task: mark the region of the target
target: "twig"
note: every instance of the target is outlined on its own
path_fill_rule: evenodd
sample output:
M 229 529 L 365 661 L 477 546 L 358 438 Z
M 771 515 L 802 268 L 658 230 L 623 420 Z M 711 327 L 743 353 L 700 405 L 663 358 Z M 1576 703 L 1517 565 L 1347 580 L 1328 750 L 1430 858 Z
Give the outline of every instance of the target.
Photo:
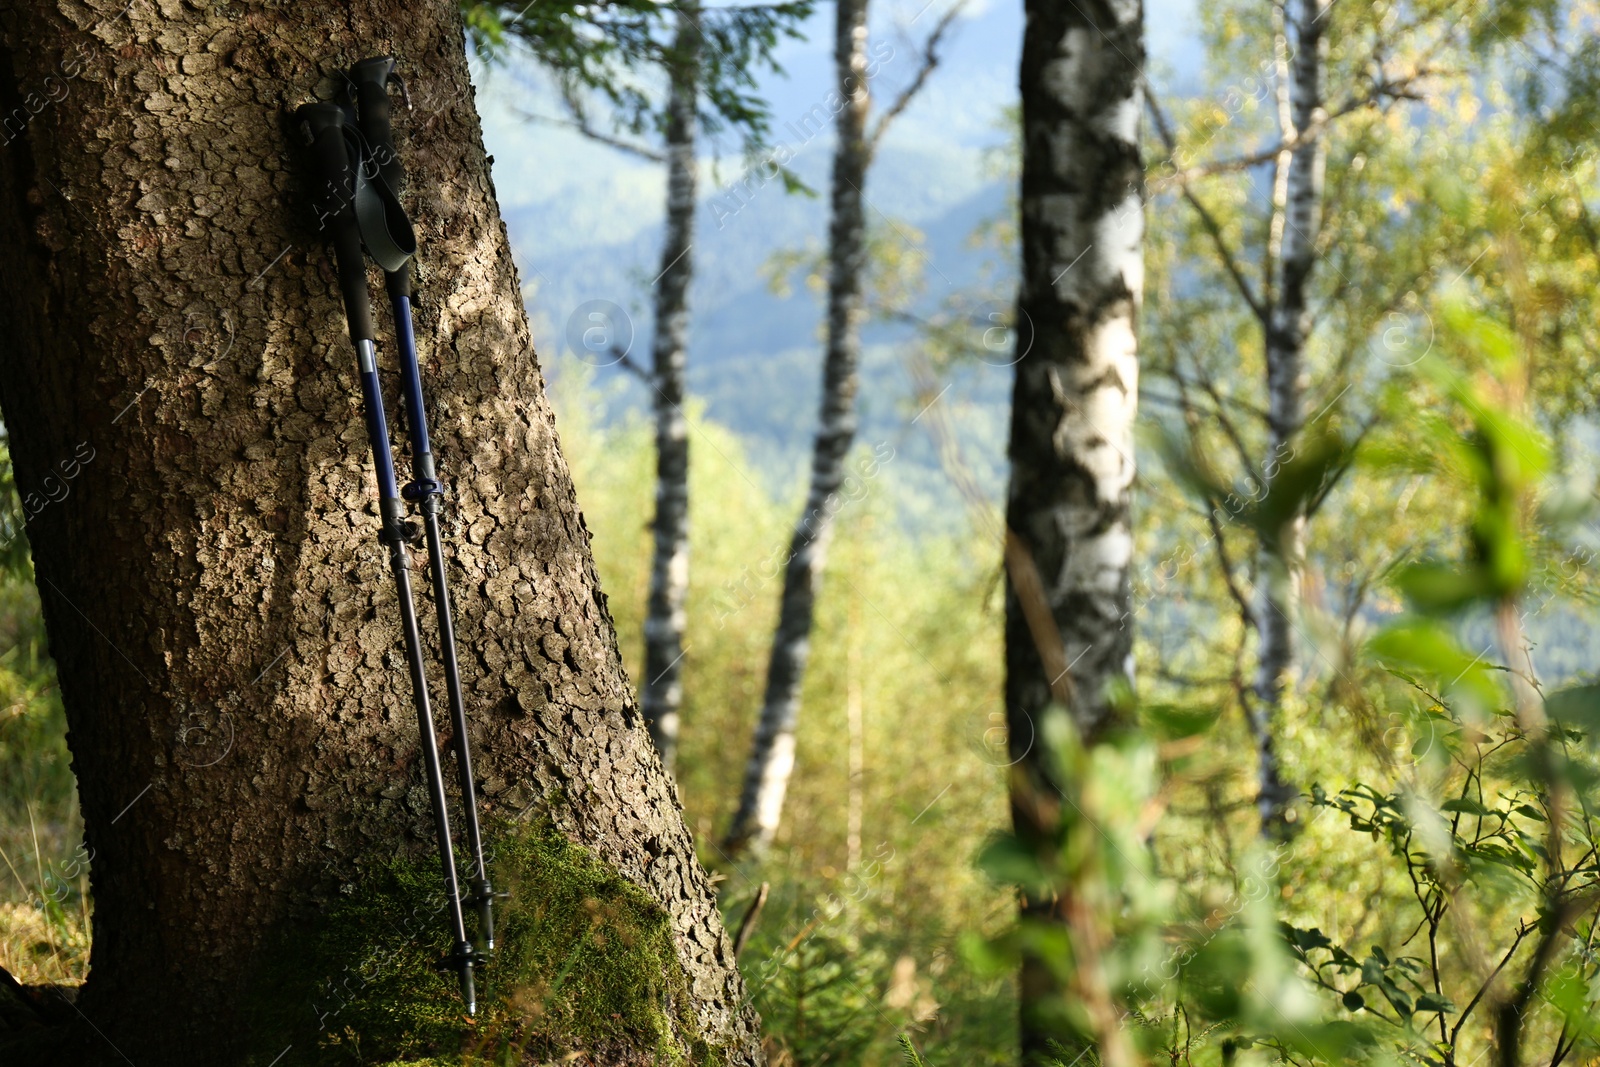
M 1522 981 L 1513 995 L 1500 1005 L 1495 1017 L 1495 1037 L 1501 1067 L 1519 1067 L 1522 1030 L 1524 1017 L 1542 982 L 1545 972 L 1553 961 L 1566 925 L 1583 908 L 1571 900 L 1555 905 L 1554 914 L 1545 917 L 1545 926 Z
M 646 146 L 623 140 L 595 129 L 581 110 L 574 110 L 572 118 L 565 118 L 543 115 L 520 108 L 514 108 L 514 113 L 522 120 L 562 127 L 575 130 L 587 138 L 615 149 L 652 162 L 665 163 L 665 155 Z
M 1170 184 L 1180 185 L 1207 177 L 1245 170 L 1273 161 L 1284 153 L 1291 153 L 1318 140 L 1336 121 L 1357 111 L 1388 102 L 1420 99 L 1420 95 L 1410 87 L 1413 83 L 1441 72 L 1423 67 L 1400 78 L 1376 80 L 1369 92 L 1352 98 L 1315 119 L 1304 131 L 1292 130 L 1272 146 L 1242 155 L 1199 164 L 1161 177 L 1154 181 L 1152 192 L 1158 192 Z
M 769 896 L 770 883 L 763 881 L 760 886 L 754 899 L 746 911 L 740 922 L 734 941 L 733 950 L 736 957 L 741 954 L 754 930 L 758 918 Z
M 1519 925 L 1515 938 L 1489 976 L 1485 979 L 1473 997 L 1459 1015 L 1457 1023 L 1450 1032 L 1449 1042 L 1453 1047 L 1460 1032 L 1471 1014 L 1489 990 L 1528 934 L 1536 928 L 1533 924 L 1524 923 Z
M 1228 244 L 1218 221 L 1192 191 L 1187 183 L 1180 183 L 1181 193 L 1195 211 L 1211 239 L 1224 266 L 1242 297 L 1260 322 L 1268 323 L 1268 311 L 1241 271 L 1235 254 Z M 1160 137 L 1169 153 L 1175 151 L 1176 139 L 1166 118 L 1147 83 L 1143 87 L 1143 93 Z
M 615 358 L 615 364 L 630 372 L 647 384 L 653 385 L 655 381 L 655 376 L 650 370 L 631 358 L 627 351 L 613 346 L 612 354 Z
M 959 0 L 944 12 L 924 43 L 921 66 L 912 80 L 881 115 L 866 140 L 867 153 L 869 158 L 875 155 L 878 145 L 890 125 L 907 107 L 924 86 L 941 60 L 937 49 L 955 18 L 966 4 L 967 0 Z
M 1233 419 L 1226 413 L 1222 396 L 1199 360 L 1195 357 L 1193 361 L 1196 373 L 1195 382 L 1211 399 L 1215 407 L 1213 416 L 1237 451 L 1242 465 L 1253 477 L 1257 474 L 1257 468 Z M 1235 404 L 1248 414 L 1252 415 L 1264 422 L 1269 419 L 1266 413 L 1242 400 L 1236 400 Z M 1186 383 L 1181 373 L 1175 366 L 1174 375 L 1183 390 Z

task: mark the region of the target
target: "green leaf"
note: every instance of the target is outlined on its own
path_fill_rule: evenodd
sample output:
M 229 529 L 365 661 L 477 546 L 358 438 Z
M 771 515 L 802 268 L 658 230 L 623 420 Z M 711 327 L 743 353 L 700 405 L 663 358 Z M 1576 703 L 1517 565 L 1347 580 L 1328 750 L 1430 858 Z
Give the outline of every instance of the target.
M 803 181 L 799 175 L 788 167 L 780 167 L 779 173 L 785 192 L 792 195 L 798 195 L 811 199 L 817 199 L 820 193 Z
M 1413 1003 L 1409 996 L 1390 980 L 1386 979 L 1378 986 L 1385 996 L 1400 1015 L 1408 1017 L 1416 1012 Z
M 1592 1039 L 1600 1033 L 1600 1014 L 1594 1010 L 1591 1001 L 1592 993 L 1589 979 L 1582 971 L 1566 968 L 1551 976 L 1543 992 L 1544 998 L 1562 1014 L 1571 1029 Z
M 1553 693 L 1546 700 L 1546 712 L 1549 717 L 1565 725 L 1576 727 L 1588 733 L 1592 740 L 1600 737 L 1600 685 L 1591 684 L 1573 687 Z
M 1185 966 L 1183 977 L 1184 985 L 1204 1011 L 1213 1018 L 1236 1018 L 1243 1009 L 1246 987 L 1252 975 L 1255 962 L 1247 942 L 1237 931 L 1228 931 L 1205 944 Z
M 1499 690 L 1481 656 L 1469 655 L 1445 626 L 1434 620 L 1413 619 L 1389 625 L 1368 642 L 1368 649 L 1388 666 L 1403 668 L 1436 679 L 1447 694 L 1462 694 L 1476 702 L 1482 711 L 1494 708 L 1499 703 Z
M 1332 942 L 1319 928 L 1303 929 L 1284 923 L 1279 925 L 1290 943 L 1303 952 L 1319 948 L 1328 949 L 1332 947 Z
M 1327 491 L 1328 486 L 1349 464 L 1354 446 L 1324 425 L 1306 428 L 1295 451 L 1278 470 L 1265 497 L 1245 515 L 1246 521 L 1257 530 L 1266 544 L 1276 544 L 1289 520 L 1315 506 Z
M 1417 1012 L 1453 1013 L 1457 1010 L 1454 1004 L 1446 997 L 1440 994 L 1426 993 L 1418 997 L 1415 1006 Z
M 1286 1027 L 1276 1035 L 1285 1045 L 1300 1052 L 1309 1061 L 1333 1064 L 1364 1062 L 1361 1058 L 1362 1050 L 1371 1048 L 1375 1042 L 1374 1035 L 1368 1027 L 1350 1020 L 1336 1020 L 1318 1024 L 1302 1024 Z
M 1434 561 L 1420 561 L 1405 566 L 1394 579 L 1397 590 L 1420 612 L 1427 614 L 1451 614 L 1478 602 L 1494 599 L 1501 591 L 1493 573 L 1487 568 L 1475 562 L 1460 566 Z
M 1385 978 L 1382 963 L 1374 958 L 1370 957 L 1361 963 L 1362 985 L 1381 986 Z
M 1016 886 L 1030 892 L 1048 891 L 1053 881 L 1041 865 L 1036 853 L 1013 835 L 994 835 L 979 853 L 976 864 L 989 878 L 998 884 Z
M 976 973 L 988 976 L 998 976 L 1007 974 L 1014 970 L 1018 957 L 1014 938 L 990 939 L 973 930 L 962 931 L 958 943 L 960 954 Z
M 1215 725 L 1221 713 L 1221 706 L 1209 706 L 1201 707 L 1164 704 L 1145 704 L 1139 710 L 1149 725 L 1151 731 L 1159 740 L 1168 741 L 1182 740 L 1206 733 Z

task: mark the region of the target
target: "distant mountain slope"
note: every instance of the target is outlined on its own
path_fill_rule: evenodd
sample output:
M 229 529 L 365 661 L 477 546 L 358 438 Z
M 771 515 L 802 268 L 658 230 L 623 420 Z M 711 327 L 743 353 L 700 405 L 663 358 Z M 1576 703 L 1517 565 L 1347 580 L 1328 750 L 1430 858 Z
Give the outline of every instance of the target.
M 831 5 L 820 5 L 803 41 L 786 41 L 777 52 L 786 74 L 761 79 L 773 116 L 772 140 L 794 156 L 788 165 L 822 196 L 788 196 L 780 183 L 749 175 L 736 151 L 704 162 L 692 308 L 690 387 L 712 417 L 748 437 L 751 455 L 776 487 L 797 479 L 814 425 L 820 370 L 820 303 L 801 283 L 786 300 L 768 291 L 765 266 L 781 250 L 823 246 L 827 225 L 825 196 L 832 144 L 824 103 L 831 84 Z M 591 142 L 569 129 L 527 117 L 559 113 L 550 88 L 536 71 L 518 65 L 477 72 L 478 96 L 499 199 L 523 277 L 542 364 L 552 378 L 596 358 L 567 341 L 590 327 L 589 313 L 615 306 L 607 343 L 631 337 L 631 355 L 647 362 L 650 343 L 649 290 L 658 268 L 664 184 L 660 166 Z M 983 260 L 966 243 L 975 226 L 1003 210 L 1006 189 L 991 175 L 986 151 L 1005 143 L 1005 110 L 1014 105 L 1022 5 L 973 0 L 947 40 L 938 72 L 886 138 L 866 189 L 872 224 L 923 232 L 925 306 L 974 282 Z M 882 439 L 916 413 L 900 359 L 908 328 L 868 327 L 861 405 L 863 441 Z M 954 380 L 944 402 L 956 405 L 979 467 L 1002 479 L 1004 410 L 1010 373 L 978 367 Z M 894 49 L 874 86 L 880 101 L 890 99 L 918 68 L 918 44 L 932 23 L 925 0 L 875 4 L 874 38 Z M 1158 67 L 1184 75 L 1199 69 L 1193 0 L 1150 0 L 1151 50 Z M 643 386 L 633 382 L 609 417 L 621 417 L 644 404 Z M 935 475 L 923 442 L 907 454 Z M 627 376 L 613 366 L 599 376 Z
M 826 231 L 826 205 L 820 200 L 786 194 L 775 182 L 748 199 L 739 213 L 730 217 L 714 197 L 701 200 L 692 309 L 691 388 L 710 402 L 712 416 L 742 432 L 795 444 L 786 414 L 811 405 L 819 372 L 821 303 L 800 283 L 786 299 L 769 291 L 765 266 L 778 249 L 820 247 L 817 235 Z M 659 254 L 660 229 L 652 217 L 627 233 L 613 221 L 595 227 L 604 236 L 582 245 L 561 246 L 525 238 L 514 241 L 536 327 L 536 337 L 547 371 L 558 376 L 567 361 L 594 359 L 567 343 L 567 327 L 575 312 L 596 300 L 620 307 L 631 318 L 633 355 L 646 359 L 650 344 L 649 287 Z M 945 184 L 918 181 L 943 162 L 924 153 L 888 152 L 869 187 L 868 196 L 880 210 L 879 225 L 891 217 L 909 233 L 920 229 L 928 303 L 975 281 L 982 259 L 967 244 L 974 227 L 1003 211 L 1006 190 L 997 183 L 981 184 L 952 165 Z M 571 190 L 541 202 L 518 205 L 505 211 L 512 234 L 538 235 L 572 223 L 591 207 L 596 195 Z M 868 342 L 885 343 L 910 336 L 905 328 L 869 327 Z M 809 182 L 818 182 L 817 159 L 815 152 L 798 167 Z

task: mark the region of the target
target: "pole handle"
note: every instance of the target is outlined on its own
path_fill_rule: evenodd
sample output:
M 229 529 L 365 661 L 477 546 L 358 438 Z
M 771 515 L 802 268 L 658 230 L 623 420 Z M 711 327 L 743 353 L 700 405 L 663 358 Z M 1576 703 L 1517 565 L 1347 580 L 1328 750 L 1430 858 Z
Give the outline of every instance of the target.
M 360 60 L 348 72 L 346 93 L 354 97 L 358 128 L 367 152 L 358 179 L 355 207 L 362 236 L 368 252 L 389 275 L 402 273 L 417 249 L 414 230 L 399 197 L 406 176 L 394 142 L 388 84 L 399 79 L 394 70 L 397 61 L 391 55 Z M 409 271 L 404 284 L 409 290 Z
M 354 207 L 359 165 L 359 147 L 352 144 L 346 130 L 344 111 L 334 104 L 310 103 L 297 108 L 296 116 L 309 136 L 317 195 L 314 203 L 317 213 L 319 229 L 327 232 L 334 247 L 337 274 L 352 341 L 375 341 L 361 238 Z
M 377 173 L 394 192 L 399 193 L 404 185 L 404 170 L 394 142 L 392 127 L 392 112 L 388 88 L 391 81 L 399 82 L 399 77 L 395 72 L 397 61 L 394 56 L 380 56 L 363 60 L 353 65 L 348 74 L 357 106 L 358 124 L 375 160 Z

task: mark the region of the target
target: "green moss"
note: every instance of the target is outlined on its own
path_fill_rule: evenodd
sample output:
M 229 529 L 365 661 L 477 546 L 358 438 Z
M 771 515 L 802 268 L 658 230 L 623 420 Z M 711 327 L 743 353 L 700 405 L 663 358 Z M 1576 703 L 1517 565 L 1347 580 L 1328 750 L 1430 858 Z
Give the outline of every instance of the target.
M 500 827 L 489 836 L 492 881 L 512 896 L 497 909 L 498 951 L 480 977 L 478 1017 L 470 1020 L 462 1009 L 455 974 L 434 969 L 450 945 L 441 876 L 433 863 L 400 858 L 369 874 L 332 907 L 311 936 L 289 937 L 262 972 L 254 1046 L 263 1065 L 287 1043 L 319 1049 L 315 1063 L 363 1065 L 387 1063 L 512 1066 L 583 1049 L 614 1063 L 717 1064 L 725 1058 L 696 1034 L 689 987 L 675 950 L 667 915 L 651 898 L 547 824 Z

